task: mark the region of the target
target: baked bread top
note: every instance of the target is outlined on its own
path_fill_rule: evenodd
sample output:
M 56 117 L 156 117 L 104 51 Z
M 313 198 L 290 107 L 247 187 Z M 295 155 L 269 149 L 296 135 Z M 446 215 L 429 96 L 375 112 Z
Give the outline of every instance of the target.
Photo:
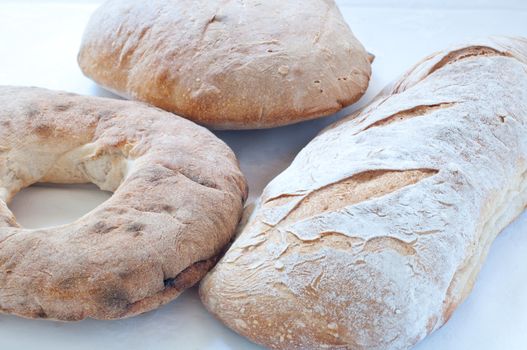
M 299 153 L 289 168 L 268 184 L 252 213 L 247 209 L 248 222 L 231 248 L 201 284 L 202 299 L 207 308 L 231 328 L 254 341 L 274 349 L 407 349 L 443 324 L 469 293 L 490 246 L 497 234 L 525 209 L 527 202 L 527 40 L 523 38 L 496 38 L 457 47 L 437 53 L 423 60 L 364 109 L 324 130 Z
M 235 0 L 223 1 L 109 0 L 94 13 L 86 29 L 78 57 L 80 67 L 87 76 L 119 95 L 144 101 L 210 127 L 220 129 L 247 129 L 280 126 L 331 114 L 358 100 L 366 90 L 371 72 L 368 54 L 354 36 L 332 0 L 281 1 Z
M 206 129 L 180 117 L 142 103 L 81 96 L 35 88 L 0 87 L 0 311 L 27 317 L 66 320 L 77 320 L 85 318 L 111 319 L 129 316 L 150 310 L 171 300 L 200 279 L 213 264 L 216 257 L 230 240 L 240 217 L 247 188 L 234 154 L 225 144 Z M 94 183 L 102 189 L 114 192 L 112 197 L 89 213 L 69 225 L 31 230 L 19 226 L 6 204 L 19 190 L 37 182 L 66 183 Z

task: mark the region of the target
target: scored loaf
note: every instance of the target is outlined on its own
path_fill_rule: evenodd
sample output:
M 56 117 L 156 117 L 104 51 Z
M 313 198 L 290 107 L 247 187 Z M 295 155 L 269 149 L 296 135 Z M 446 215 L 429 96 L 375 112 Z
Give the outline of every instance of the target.
M 144 101 L 210 127 L 221 129 L 243 129 L 264 128 L 289 124 L 331 114 L 358 100 L 366 92 L 371 72 L 369 55 L 351 31 L 333 0 L 280 1 L 276 0 L 261 1 L 255 0 L 234 1 L 154 0 L 111 0 L 104 3 L 93 15 L 85 31 L 78 58 L 82 71 L 96 82 L 122 96 Z
M 525 209 L 527 202 L 527 41 L 523 38 L 494 38 L 434 54 L 417 65 L 363 110 L 327 128 L 299 153 L 292 165 L 267 186 L 235 243 L 202 283 L 200 293 L 207 308 L 232 329 L 256 342 L 275 349 L 407 349 L 444 324 L 470 291 L 492 242 L 499 232 Z

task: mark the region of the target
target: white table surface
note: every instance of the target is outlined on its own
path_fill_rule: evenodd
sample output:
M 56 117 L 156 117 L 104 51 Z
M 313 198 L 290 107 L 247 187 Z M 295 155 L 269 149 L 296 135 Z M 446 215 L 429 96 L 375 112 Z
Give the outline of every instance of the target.
M 298 151 L 323 127 L 366 103 L 383 87 L 425 55 L 465 39 L 489 35 L 527 35 L 527 2 L 523 0 L 398 0 L 340 0 L 341 9 L 356 35 L 377 58 L 373 66 L 373 78 L 367 94 L 358 104 L 335 116 L 298 125 L 263 131 L 217 132 L 218 136 L 227 142 L 237 154 L 251 187 L 250 199 L 257 197 L 267 182 L 287 167 Z M 54 349 L 58 350 L 75 349 L 157 349 L 261 349 L 234 333 L 205 312 L 197 296 L 196 289 L 192 289 L 170 304 L 157 310 L 131 319 L 116 321 L 102 321 L 88 320 L 76 323 L 65 323 L 27 320 L 11 316 L 0 316 L 0 349 Z M 13 1 L 0 0 L 0 84 L 27 85 L 66 90 L 91 95 L 111 96 L 82 75 L 76 64 L 76 55 L 83 29 L 91 13 L 100 1 L 91 0 Z M 469 299 L 455 313 L 448 324 L 417 346 L 416 350 L 484 350 L 497 349 L 520 350 L 527 348 L 527 214 L 524 214 L 497 238 Z M 27 227 L 43 227 L 72 222 L 108 198 L 109 194 L 95 190 L 94 185 L 78 186 L 36 186 L 22 191 L 10 205 L 20 223 Z

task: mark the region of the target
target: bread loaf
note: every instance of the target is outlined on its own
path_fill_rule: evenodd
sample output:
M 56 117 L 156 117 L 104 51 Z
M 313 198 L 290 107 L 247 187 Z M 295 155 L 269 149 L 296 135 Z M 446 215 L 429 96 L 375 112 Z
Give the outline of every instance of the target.
M 173 112 L 210 127 L 221 129 L 245 129 L 275 127 L 331 114 L 359 99 L 366 90 L 371 72 L 368 54 L 352 33 L 333 0 L 282 1 L 278 0 L 209 1 L 180 0 L 176 1 L 160 0 L 109 0 L 95 12 L 86 28 L 78 58 L 80 67 L 86 75 L 105 87 L 125 97 L 141 100 Z
M 151 310 L 172 300 L 203 277 L 232 238 L 240 218 L 247 193 L 247 186 L 235 156 L 228 146 L 207 130 L 185 119 L 142 103 L 84 96 L 36 88 L 0 86 L 0 312 L 35 318 L 71 321 L 85 318 L 112 319 L 127 317 Z M 7 205 L 18 191 L 37 182 L 66 183 L 93 183 L 103 190 L 114 192 L 111 198 L 71 224 L 39 229 L 27 229 L 20 226 Z
M 437 53 L 423 60 L 363 110 L 327 128 L 299 153 L 292 165 L 267 186 L 238 238 L 224 257 L 201 284 L 201 297 L 207 308 L 232 329 L 258 343 L 274 349 L 407 349 L 444 324 L 470 291 L 491 244 L 499 232 L 524 210 L 527 203 L 527 40 L 522 38 L 495 38 Z

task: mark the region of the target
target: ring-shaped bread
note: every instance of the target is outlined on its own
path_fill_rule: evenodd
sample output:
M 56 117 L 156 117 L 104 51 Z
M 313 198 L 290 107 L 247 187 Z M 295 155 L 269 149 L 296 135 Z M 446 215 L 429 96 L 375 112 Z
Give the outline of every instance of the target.
M 201 279 L 230 240 L 238 223 L 247 191 L 246 183 L 233 152 L 209 131 L 187 120 L 141 103 L 82 96 L 36 88 L 0 87 L 0 312 L 35 318 L 78 320 L 85 318 L 112 319 L 135 315 L 155 308 L 171 300 Z M 26 229 L 19 226 L 6 204 L 19 190 L 38 182 L 59 183 L 93 183 L 103 190 L 114 192 L 112 197 L 95 209 L 71 224 L 43 229 Z

